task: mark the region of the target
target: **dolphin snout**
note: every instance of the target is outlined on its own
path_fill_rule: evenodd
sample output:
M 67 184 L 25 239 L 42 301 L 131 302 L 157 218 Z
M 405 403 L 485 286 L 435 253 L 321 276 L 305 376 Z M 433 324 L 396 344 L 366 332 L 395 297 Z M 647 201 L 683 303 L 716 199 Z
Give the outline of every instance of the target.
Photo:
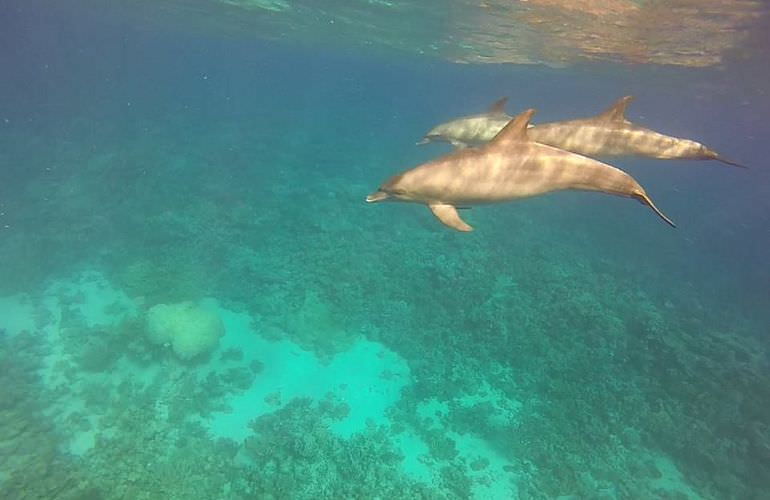
M 422 145 L 427 144 L 431 142 L 431 139 L 427 136 L 420 140 L 421 141 L 416 142 L 416 145 Z
M 385 191 L 378 190 L 371 194 L 366 197 L 366 202 L 371 203 L 379 202 L 385 200 L 389 197 L 388 193 L 384 192 Z

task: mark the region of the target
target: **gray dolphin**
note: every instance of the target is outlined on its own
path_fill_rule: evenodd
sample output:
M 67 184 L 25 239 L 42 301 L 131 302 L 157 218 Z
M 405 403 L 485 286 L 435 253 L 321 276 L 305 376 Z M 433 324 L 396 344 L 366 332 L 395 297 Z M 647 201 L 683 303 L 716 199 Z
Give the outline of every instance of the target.
M 625 111 L 629 103 L 633 100 L 633 96 L 625 96 L 617 101 L 603 113 L 595 117 L 547 123 L 533 126 L 530 131 L 530 138 L 537 142 L 591 157 L 624 156 L 638 156 L 662 159 L 715 160 L 729 165 L 746 168 L 744 166 L 722 158 L 719 154 L 696 141 L 666 135 L 629 122 L 625 117 Z M 505 113 L 490 113 L 457 119 L 438 126 L 429 132 L 420 144 L 437 140 L 441 140 L 465 146 L 477 146 L 494 137 L 502 128 L 500 124 L 505 118 Z
M 389 179 L 375 192 L 366 197 L 366 201 L 371 203 L 392 200 L 426 204 L 442 223 L 459 231 L 471 231 L 472 227 L 462 220 L 457 211 L 458 206 L 509 201 L 561 190 L 576 190 L 597 191 L 615 195 L 634 198 L 651 208 L 659 217 L 672 226 L 675 224 L 657 208 L 641 186 L 628 174 L 614 167 L 587 157 L 535 142 L 528 137 L 528 124 L 535 110 L 530 109 L 514 118 L 488 143 L 478 148 L 459 150 L 401 173 Z
M 504 111 L 508 98 L 504 97 L 494 102 L 486 113 L 464 116 L 439 125 L 430 130 L 417 145 L 440 141 L 448 142 L 458 149 L 479 146 L 490 140 L 513 118 Z

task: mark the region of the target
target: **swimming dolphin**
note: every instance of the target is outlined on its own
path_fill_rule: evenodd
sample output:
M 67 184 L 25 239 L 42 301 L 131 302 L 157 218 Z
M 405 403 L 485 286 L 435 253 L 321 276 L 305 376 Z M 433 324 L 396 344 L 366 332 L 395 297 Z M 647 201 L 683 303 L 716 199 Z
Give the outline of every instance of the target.
M 530 138 L 537 142 L 591 157 L 624 156 L 640 156 L 663 159 L 715 160 L 729 165 L 746 168 L 744 166 L 722 158 L 718 153 L 695 141 L 665 135 L 629 122 L 625 117 L 625 111 L 629 103 L 633 100 L 633 96 L 626 96 L 616 101 L 611 107 L 596 117 L 534 125 L 529 132 Z M 502 113 L 490 113 L 457 119 L 438 126 L 429 132 L 420 144 L 437 140 L 445 140 L 454 144 L 462 144 L 466 146 L 477 146 L 492 138 L 502 128 L 500 124 L 506 115 Z M 475 124 L 469 127 L 466 122 Z
M 484 203 L 502 202 L 568 189 L 594 191 L 634 198 L 648 206 L 663 220 L 675 228 L 674 223 L 657 208 L 641 186 L 629 175 L 614 167 L 590 158 L 532 141 L 528 136 L 527 126 L 535 110 L 530 109 L 514 118 L 488 143 L 478 148 L 459 150 L 401 173 L 389 179 L 365 199 L 370 203 L 392 200 L 426 204 L 442 223 L 459 231 L 471 231 L 472 227 L 460 218 L 456 207 Z
M 513 117 L 504 112 L 508 97 L 503 97 L 493 103 L 486 113 L 464 116 L 439 125 L 430 130 L 417 145 L 438 141 L 448 142 L 456 148 L 460 149 L 482 145 L 492 139 Z

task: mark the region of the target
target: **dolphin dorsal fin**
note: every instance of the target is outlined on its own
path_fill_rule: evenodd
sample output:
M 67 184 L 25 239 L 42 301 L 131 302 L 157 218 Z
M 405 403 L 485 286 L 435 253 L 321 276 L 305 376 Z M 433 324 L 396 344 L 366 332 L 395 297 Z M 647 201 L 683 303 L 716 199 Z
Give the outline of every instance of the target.
M 624 96 L 615 102 L 605 111 L 596 118 L 599 119 L 609 121 L 618 121 L 623 122 L 627 121 L 625 115 L 626 109 L 629 103 L 634 100 L 633 96 Z
M 505 108 L 507 104 L 508 97 L 503 97 L 494 102 L 490 107 L 488 111 L 489 114 L 505 114 Z
M 488 144 L 489 147 L 506 147 L 511 143 L 528 141 L 527 129 L 530 121 L 535 112 L 535 109 L 529 109 L 512 118 L 506 125 Z

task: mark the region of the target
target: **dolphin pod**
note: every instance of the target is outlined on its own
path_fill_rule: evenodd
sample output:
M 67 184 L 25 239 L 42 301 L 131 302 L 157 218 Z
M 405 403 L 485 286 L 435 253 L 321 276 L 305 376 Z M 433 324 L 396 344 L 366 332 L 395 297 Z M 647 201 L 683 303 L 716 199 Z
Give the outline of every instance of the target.
M 675 227 L 673 222 L 659 210 L 638 182 L 622 170 L 588 157 L 534 141 L 530 136 L 529 122 L 535 110 L 530 109 L 509 120 L 489 142 L 477 148 L 461 149 L 393 176 L 366 198 L 366 202 L 399 201 L 425 204 L 444 225 L 459 231 L 471 231 L 472 227 L 462 220 L 456 208 L 473 204 L 504 202 L 562 190 L 596 191 L 635 199 L 652 209 L 663 221 Z
M 534 125 L 529 132 L 530 138 L 537 142 L 591 157 L 628 156 L 638 156 L 662 159 L 713 160 L 737 167 L 745 167 L 722 157 L 714 151 L 696 141 L 666 135 L 630 122 L 625 117 L 625 110 L 634 97 L 626 96 L 618 100 L 604 112 L 594 117 Z M 511 118 L 504 110 L 507 99 L 503 98 L 495 102 L 486 113 L 461 117 L 439 125 L 430 130 L 418 144 L 440 141 L 448 142 L 458 148 L 478 146 L 492 139 Z

